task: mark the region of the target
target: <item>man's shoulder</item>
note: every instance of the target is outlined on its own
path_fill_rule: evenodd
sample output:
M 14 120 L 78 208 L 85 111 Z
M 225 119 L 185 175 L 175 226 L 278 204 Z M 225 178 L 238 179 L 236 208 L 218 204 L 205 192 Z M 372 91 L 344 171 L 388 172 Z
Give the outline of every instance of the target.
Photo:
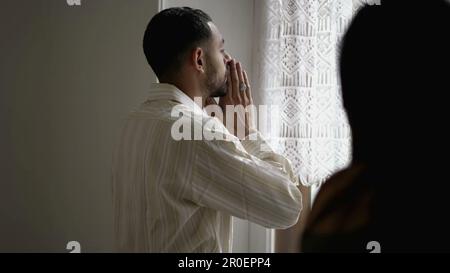
M 128 119 L 139 119 L 159 121 L 163 123 L 171 123 L 175 122 L 179 118 L 173 110 L 178 109 L 184 113 L 190 113 L 191 111 L 188 107 L 173 101 L 144 101 L 136 108 L 129 112 Z

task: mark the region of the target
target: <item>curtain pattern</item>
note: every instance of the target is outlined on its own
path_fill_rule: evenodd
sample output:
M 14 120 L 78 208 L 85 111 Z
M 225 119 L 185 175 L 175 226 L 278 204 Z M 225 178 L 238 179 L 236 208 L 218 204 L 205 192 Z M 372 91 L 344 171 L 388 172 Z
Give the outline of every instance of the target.
M 342 104 L 341 92 L 338 77 L 338 61 L 339 43 L 355 11 L 364 3 L 376 4 L 377 1 L 335 0 L 255 0 L 255 33 L 254 72 L 254 89 L 260 92 L 259 102 L 266 105 L 278 107 L 279 112 L 271 114 L 266 124 L 266 135 L 275 149 L 289 158 L 304 185 L 320 184 L 335 172 L 349 164 L 351 155 L 351 133 Z

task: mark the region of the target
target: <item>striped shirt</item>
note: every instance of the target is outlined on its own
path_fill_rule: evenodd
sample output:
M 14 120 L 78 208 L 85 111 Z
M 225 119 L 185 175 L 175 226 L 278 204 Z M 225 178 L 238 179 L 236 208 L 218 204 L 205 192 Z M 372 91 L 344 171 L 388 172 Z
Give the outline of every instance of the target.
M 296 223 L 302 208 L 301 202 L 302 196 L 296 185 L 297 179 L 293 172 L 289 161 L 272 150 L 264 140 L 259 132 L 254 132 L 256 140 L 241 140 L 230 134 L 219 119 L 211 117 L 186 94 L 169 84 L 154 84 L 146 101 L 128 115 L 118 144 L 113 157 L 112 175 L 116 247 L 119 252 L 231 252 L 232 234 L 232 216 L 248 220 L 268 228 L 288 228 Z M 225 140 L 175 140 L 172 136 L 173 125 L 179 118 L 171 115 L 174 106 L 183 108 L 185 112 L 201 119 L 202 125 L 206 120 L 216 124 L 215 128 L 228 136 Z

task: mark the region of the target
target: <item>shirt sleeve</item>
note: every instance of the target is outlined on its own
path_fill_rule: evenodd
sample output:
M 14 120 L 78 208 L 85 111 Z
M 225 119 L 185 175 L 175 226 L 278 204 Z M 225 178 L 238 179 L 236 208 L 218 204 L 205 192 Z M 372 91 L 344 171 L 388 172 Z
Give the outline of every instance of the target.
M 275 152 L 269 144 L 268 144 L 259 131 L 256 131 L 243 140 L 241 142 L 246 151 L 252 155 L 270 164 L 279 169 L 288 175 L 290 180 L 297 186 L 299 186 L 299 179 L 297 175 L 295 175 L 290 160 L 279 154 Z
M 234 139 L 230 141 L 226 140 L 195 141 L 194 158 L 193 168 L 190 179 L 190 185 L 189 198 L 196 204 L 225 212 L 229 214 L 261 225 L 268 228 L 287 228 L 297 223 L 302 207 L 302 196 L 296 185 L 297 181 L 288 160 L 272 151 L 258 133 L 256 140 L 242 140 Z

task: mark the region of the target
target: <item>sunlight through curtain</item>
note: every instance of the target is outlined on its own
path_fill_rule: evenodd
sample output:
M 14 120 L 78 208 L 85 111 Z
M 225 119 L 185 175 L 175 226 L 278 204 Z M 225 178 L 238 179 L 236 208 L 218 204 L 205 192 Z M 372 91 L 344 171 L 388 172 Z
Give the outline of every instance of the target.
M 351 155 L 351 133 L 343 107 L 337 69 L 338 61 L 339 43 L 355 11 L 366 1 L 377 5 L 376 1 L 328 0 L 255 0 L 255 31 L 254 72 L 254 89 L 259 91 L 259 103 L 279 107 L 279 112 L 270 116 L 263 132 L 270 141 L 274 148 L 289 158 L 292 162 L 295 170 L 304 185 L 319 184 L 335 172 L 349 164 Z

